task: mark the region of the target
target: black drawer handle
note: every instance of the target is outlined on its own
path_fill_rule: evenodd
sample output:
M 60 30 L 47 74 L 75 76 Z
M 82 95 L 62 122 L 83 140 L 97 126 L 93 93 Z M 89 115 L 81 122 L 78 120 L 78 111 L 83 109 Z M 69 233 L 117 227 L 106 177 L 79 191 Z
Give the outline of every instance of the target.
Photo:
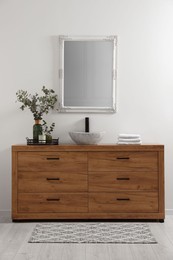
M 60 178 L 47 178 L 48 182 L 50 180 L 60 180 Z
M 122 160 L 129 160 L 131 158 L 127 157 L 118 157 L 115 159 Z
M 130 180 L 130 178 L 126 177 L 119 177 L 121 178 L 117 178 L 117 180 Z
M 131 199 L 127 198 L 117 198 L 118 201 L 129 201 Z
M 50 160 L 59 160 L 61 158 L 55 157 L 56 158 L 50 157 L 48 157 L 45 159 Z
M 47 201 L 60 201 L 60 199 L 59 198 L 55 199 L 55 198 L 50 199 L 52 198 L 47 198 Z

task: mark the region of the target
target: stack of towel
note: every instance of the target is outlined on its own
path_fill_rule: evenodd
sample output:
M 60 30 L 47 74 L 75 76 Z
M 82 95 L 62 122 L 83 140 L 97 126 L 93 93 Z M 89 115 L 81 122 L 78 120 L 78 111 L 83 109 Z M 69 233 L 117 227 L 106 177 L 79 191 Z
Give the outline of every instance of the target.
M 140 144 L 142 143 L 141 138 L 142 137 L 138 134 L 119 134 L 118 140 L 118 144 Z

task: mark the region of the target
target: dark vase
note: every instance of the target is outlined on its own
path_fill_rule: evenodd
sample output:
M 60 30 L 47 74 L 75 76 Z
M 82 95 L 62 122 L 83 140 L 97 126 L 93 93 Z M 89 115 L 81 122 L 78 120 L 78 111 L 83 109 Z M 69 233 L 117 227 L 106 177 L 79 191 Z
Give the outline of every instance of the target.
M 48 143 L 52 143 L 52 136 L 47 134 L 46 137 L 46 142 Z
M 36 141 L 40 140 L 39 139 L 39 135 L 42 135 L 42 127 L 40 123 L 40 120 L 35 120 L 35 124 L 33 126 L 33 139 Z

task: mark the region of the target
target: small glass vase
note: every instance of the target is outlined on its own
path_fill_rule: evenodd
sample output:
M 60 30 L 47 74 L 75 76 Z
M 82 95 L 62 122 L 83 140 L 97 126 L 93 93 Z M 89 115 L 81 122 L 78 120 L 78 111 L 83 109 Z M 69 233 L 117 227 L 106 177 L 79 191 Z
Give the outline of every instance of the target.
M 35 124 L 33 126 L 33 138 L 35 141 L 39 141 L 39 135 L 42 135 L 42 125 L 40 124 L 40 120 L 35 120 Z

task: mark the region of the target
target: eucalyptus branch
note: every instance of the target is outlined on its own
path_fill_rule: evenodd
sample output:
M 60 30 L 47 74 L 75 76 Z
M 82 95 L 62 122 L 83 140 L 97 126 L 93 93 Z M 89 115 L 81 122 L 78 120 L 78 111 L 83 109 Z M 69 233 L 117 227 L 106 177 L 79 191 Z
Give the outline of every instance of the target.
M 51 135 L 52 131 L 53 132 L 55 125 L 55 123 L 52 123 L 49 127 L 46 121 L 44 120 L 43 119 L 42 129 L 43 133 L 45 133 L 47 135 Z
M 43 114 L 48 114 L 48 113 L 50 109 L 54 109 L 54 107 L 57 101 L 57 95 L 56 95 L 54 90 L 50 89 L 47 89 L 44 85 L 42 89 L 43 95 L 44 96 L 39 96 L 38 93 L 35 93 L 35 95 L 30 94 L 26 91 L 22 90 L 18 90 L 16 94 L 18 103 L 19 102 L 23 104 L 20 107 L 21 110 L 23 110 L 26 108 L 27 108 L 31 111 L 33 115 L 35 120 L 40 119 L 42 119 Z

